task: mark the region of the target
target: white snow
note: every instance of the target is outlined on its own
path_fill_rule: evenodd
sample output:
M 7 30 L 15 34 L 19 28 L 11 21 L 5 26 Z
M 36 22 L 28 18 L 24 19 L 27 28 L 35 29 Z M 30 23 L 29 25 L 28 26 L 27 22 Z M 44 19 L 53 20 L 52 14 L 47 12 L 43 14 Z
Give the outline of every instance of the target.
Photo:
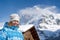
M 18 30 L 21 30 L 19 31 L 25 32 L 34 26 L 33 24 L 29 24 L 25 25 L 20 25 Z
M 1 23 L 0 24 L 0 29 L 2 29 L 4 24 L 3 22 Z
M 39 24 L 40 25 L 40 27 L 43 27 L 40 30 L 49 30 L 54 32 L 57 31 L 58 29 L 60 29 L 60 25 L 50 25 L 49 24 L 48 25 L 44 23 Z M 45 26 L 46 28 L 44 28 Z M 46 29 L 47 28 L 47 29 Z

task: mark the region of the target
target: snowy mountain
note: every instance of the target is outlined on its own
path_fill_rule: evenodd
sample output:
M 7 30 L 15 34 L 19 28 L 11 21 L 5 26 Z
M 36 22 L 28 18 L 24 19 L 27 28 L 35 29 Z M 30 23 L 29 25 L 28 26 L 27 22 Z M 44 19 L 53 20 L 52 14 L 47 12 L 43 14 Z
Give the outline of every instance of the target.
M 60 40 L 60 14 L 55 11 L 56 9 L 56 7 L 54 6 L 42 8 L 39 6 L 33 6 L 35 7 L 31 7 L 24 9 L 20 10 L 19 13 L 21 17 L 21 24 L 34 24 L 38 34 L 41 40 Z

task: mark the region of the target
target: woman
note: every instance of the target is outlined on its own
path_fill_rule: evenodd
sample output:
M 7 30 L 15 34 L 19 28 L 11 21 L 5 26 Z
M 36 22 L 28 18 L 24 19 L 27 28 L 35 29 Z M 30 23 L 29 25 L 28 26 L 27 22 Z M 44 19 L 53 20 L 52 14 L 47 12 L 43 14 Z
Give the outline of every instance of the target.
M 5 35 L 6 39 L 7 40 L 24 40 L 24 39 L 23 35 L 21 31 L 18 31 L 20 19 L 18 14 L 11 14 L 10 17 L 10 21 L 5 23 L 4 26 L 3 30 L 4 28 L 4 33 L 6 33 L 6 37 Z

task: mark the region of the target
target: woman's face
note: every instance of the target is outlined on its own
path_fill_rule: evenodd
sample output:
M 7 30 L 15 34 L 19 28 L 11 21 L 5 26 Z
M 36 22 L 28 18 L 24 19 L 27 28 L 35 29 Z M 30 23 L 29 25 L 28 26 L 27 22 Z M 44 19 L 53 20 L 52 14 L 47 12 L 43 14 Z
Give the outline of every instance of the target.
M 19 22 L 17 20 L 13 20 L 12 23 L 13 26 L 15 26 L 19 25 Z

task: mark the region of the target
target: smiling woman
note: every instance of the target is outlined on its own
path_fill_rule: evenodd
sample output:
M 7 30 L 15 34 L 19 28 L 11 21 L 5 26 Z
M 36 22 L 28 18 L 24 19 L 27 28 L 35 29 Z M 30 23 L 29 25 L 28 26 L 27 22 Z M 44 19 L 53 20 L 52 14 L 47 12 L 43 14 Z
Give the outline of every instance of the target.
M 10 22 L 6 22 L 4 25 L 4 26 L 0 31 L 1 36 L 0 34 L 0 40 L 24 40 L 24 39 L 23 35 L 21 31 L 18 31 L 19 25 L 19 16 L 16 16 L 19 14 L 12 14 L 12 18 L 13 17 Z

